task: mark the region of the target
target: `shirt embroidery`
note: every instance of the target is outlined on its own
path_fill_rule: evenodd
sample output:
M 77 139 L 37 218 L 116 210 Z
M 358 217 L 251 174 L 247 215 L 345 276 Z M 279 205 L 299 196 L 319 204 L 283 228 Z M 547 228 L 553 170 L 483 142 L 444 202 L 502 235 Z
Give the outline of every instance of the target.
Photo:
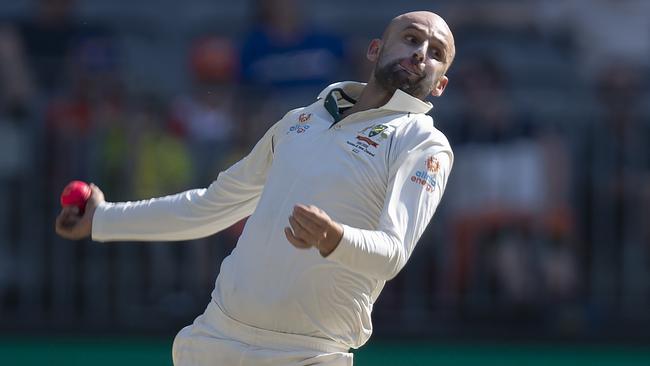
M 387 139 L 394 128 L 390 126 L 382 124 L 375 124 L 367 127 L 357 133 L 356 141 L 347 141 L 347 144 L 353 147 L 352 151 L 357 154 L 362 151 L 371 156 L 374 157 L 376 153 L 376 149 Z

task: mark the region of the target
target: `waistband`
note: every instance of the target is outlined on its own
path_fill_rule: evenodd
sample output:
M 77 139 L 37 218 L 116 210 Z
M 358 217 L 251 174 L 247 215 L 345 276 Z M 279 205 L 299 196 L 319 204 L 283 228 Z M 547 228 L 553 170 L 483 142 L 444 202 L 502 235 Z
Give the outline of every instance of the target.
M 214 322 L 216 326 L 233 339 L 249 345 L 265 348 L 275 348 L 283 350 L 289 349 L 294 350 L 313 350 L 327 353 L 342 352 L 348 352 L 349 348 L 346 346 L 329 339 L 319 338 L 298 334 L 286 333 L 268 330 L 255 327 L 245 324 L 234 319 L 225 314 L 218 304 L 211 300 L 204 313 L 210 322 Z

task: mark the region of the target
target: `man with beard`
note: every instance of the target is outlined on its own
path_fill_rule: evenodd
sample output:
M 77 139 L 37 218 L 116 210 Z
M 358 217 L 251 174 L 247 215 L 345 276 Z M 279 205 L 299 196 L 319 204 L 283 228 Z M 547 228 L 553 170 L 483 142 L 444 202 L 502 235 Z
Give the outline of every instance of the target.
M 176 195 L 137 202 L 108 203 L 95 185 L 84 216 L 78 217 L 75 209 L 64 209 L 57 219 L 57 233 L 75 240 L 90 235 L 97 241 L 139 240 L 143 241 L 186 240 L 212 235 L 252 213 L 234 251 L 223 261 L 209 305 L 193 324 L 181 330 L 173 343 L 174 365 L 352 365 L 352 354 L 347 351 L 365 344 L 372 332 L 371 309 L 386 281 L 394 277 L 405 264 L 440 201 L 454 158 L 447 140 L 426 114 L 432 107 L 424 98 L 442 95 L 448 81 L 445 74 L 455 55 L 453 35 L 442 18 L 430 12 L 411 12 L 394 18 L 380 39 L 372 40 L 366 53 L 375 68 L 367 84 L 340 81 L 323 90 L 314 104 L 290 111 L 265 134 L 248 156 L 223 172 L 207 189 L 190 190 Z

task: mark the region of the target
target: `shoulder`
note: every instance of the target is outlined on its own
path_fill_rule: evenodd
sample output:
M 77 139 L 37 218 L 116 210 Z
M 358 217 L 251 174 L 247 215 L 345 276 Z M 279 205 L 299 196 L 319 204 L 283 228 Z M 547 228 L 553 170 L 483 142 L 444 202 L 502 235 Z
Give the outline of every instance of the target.
M 429 150 L 433 152 L 440 151 L 444 151 L 452 154 L 452 149 L 448 140 L 444 133 L 439 130 L 435 127 L 433 119 L 429 115 L 423 114 L 411 114 L 409 119 L 401 126 L 396 136 L 398 144 L 401 148 L 411 151 L 414 150 Z
M 298 122 L 305 122 L 305 119 L 310 119 L 311 115 L 313 115 L 317 109 L 319 105 L 318 100 L 311 105 L 299 107 L 288 111 L 281 119 L 280 122 L 282 122 L 290 124 Z
M 388 161 L 393 170 L 412 167 L 412 164 L 433 164 L 435 161 L 440 171 L 448 173 L 453 165 L 454 155 L 448 140 L 444 134 L 434 126 L 433 120 L 430 116 L 423 114 L 412 114 L 397 128 Z
M 284 116 L 272 127 L 276 132 L 280 131 L 284 131 L 297 124 L 311 123 L 312 117 L 318 112 L 319 108 L 318 101 L 306 106 L 304 106 L 290 110 L 284 114 Z

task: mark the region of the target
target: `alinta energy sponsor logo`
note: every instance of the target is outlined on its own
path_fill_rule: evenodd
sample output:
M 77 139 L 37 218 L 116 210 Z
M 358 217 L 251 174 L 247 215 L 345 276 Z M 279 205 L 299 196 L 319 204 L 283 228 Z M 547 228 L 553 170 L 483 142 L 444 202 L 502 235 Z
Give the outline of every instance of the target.
M 369 126 L 358 132 L 356 137 L 356 141 L 347 141 L 348 145 L 353 146 L 353 152 L 358 153 L 362 151 L 374 157 L 375 153 L 374 149 L 378 148 L 383 141 L 388 138 L 393 127 L 381 124 Z
M 298 123 L 290 127 L 286 134 L 289 134 L 293 132 L 300 134 L 308 130 L 311 126 L 306 123 L 311 119 L 312 114 L 301 113 L 298 117 Z
M 435 174 L 439 173 L 440 165 L 438 159 L 430 155 L 425 161 L 426 170 L 417 170 L 415 174 L 410 178 L 411 182 L 422 186 L 427 192 L 432 193 L 437 185 Z

